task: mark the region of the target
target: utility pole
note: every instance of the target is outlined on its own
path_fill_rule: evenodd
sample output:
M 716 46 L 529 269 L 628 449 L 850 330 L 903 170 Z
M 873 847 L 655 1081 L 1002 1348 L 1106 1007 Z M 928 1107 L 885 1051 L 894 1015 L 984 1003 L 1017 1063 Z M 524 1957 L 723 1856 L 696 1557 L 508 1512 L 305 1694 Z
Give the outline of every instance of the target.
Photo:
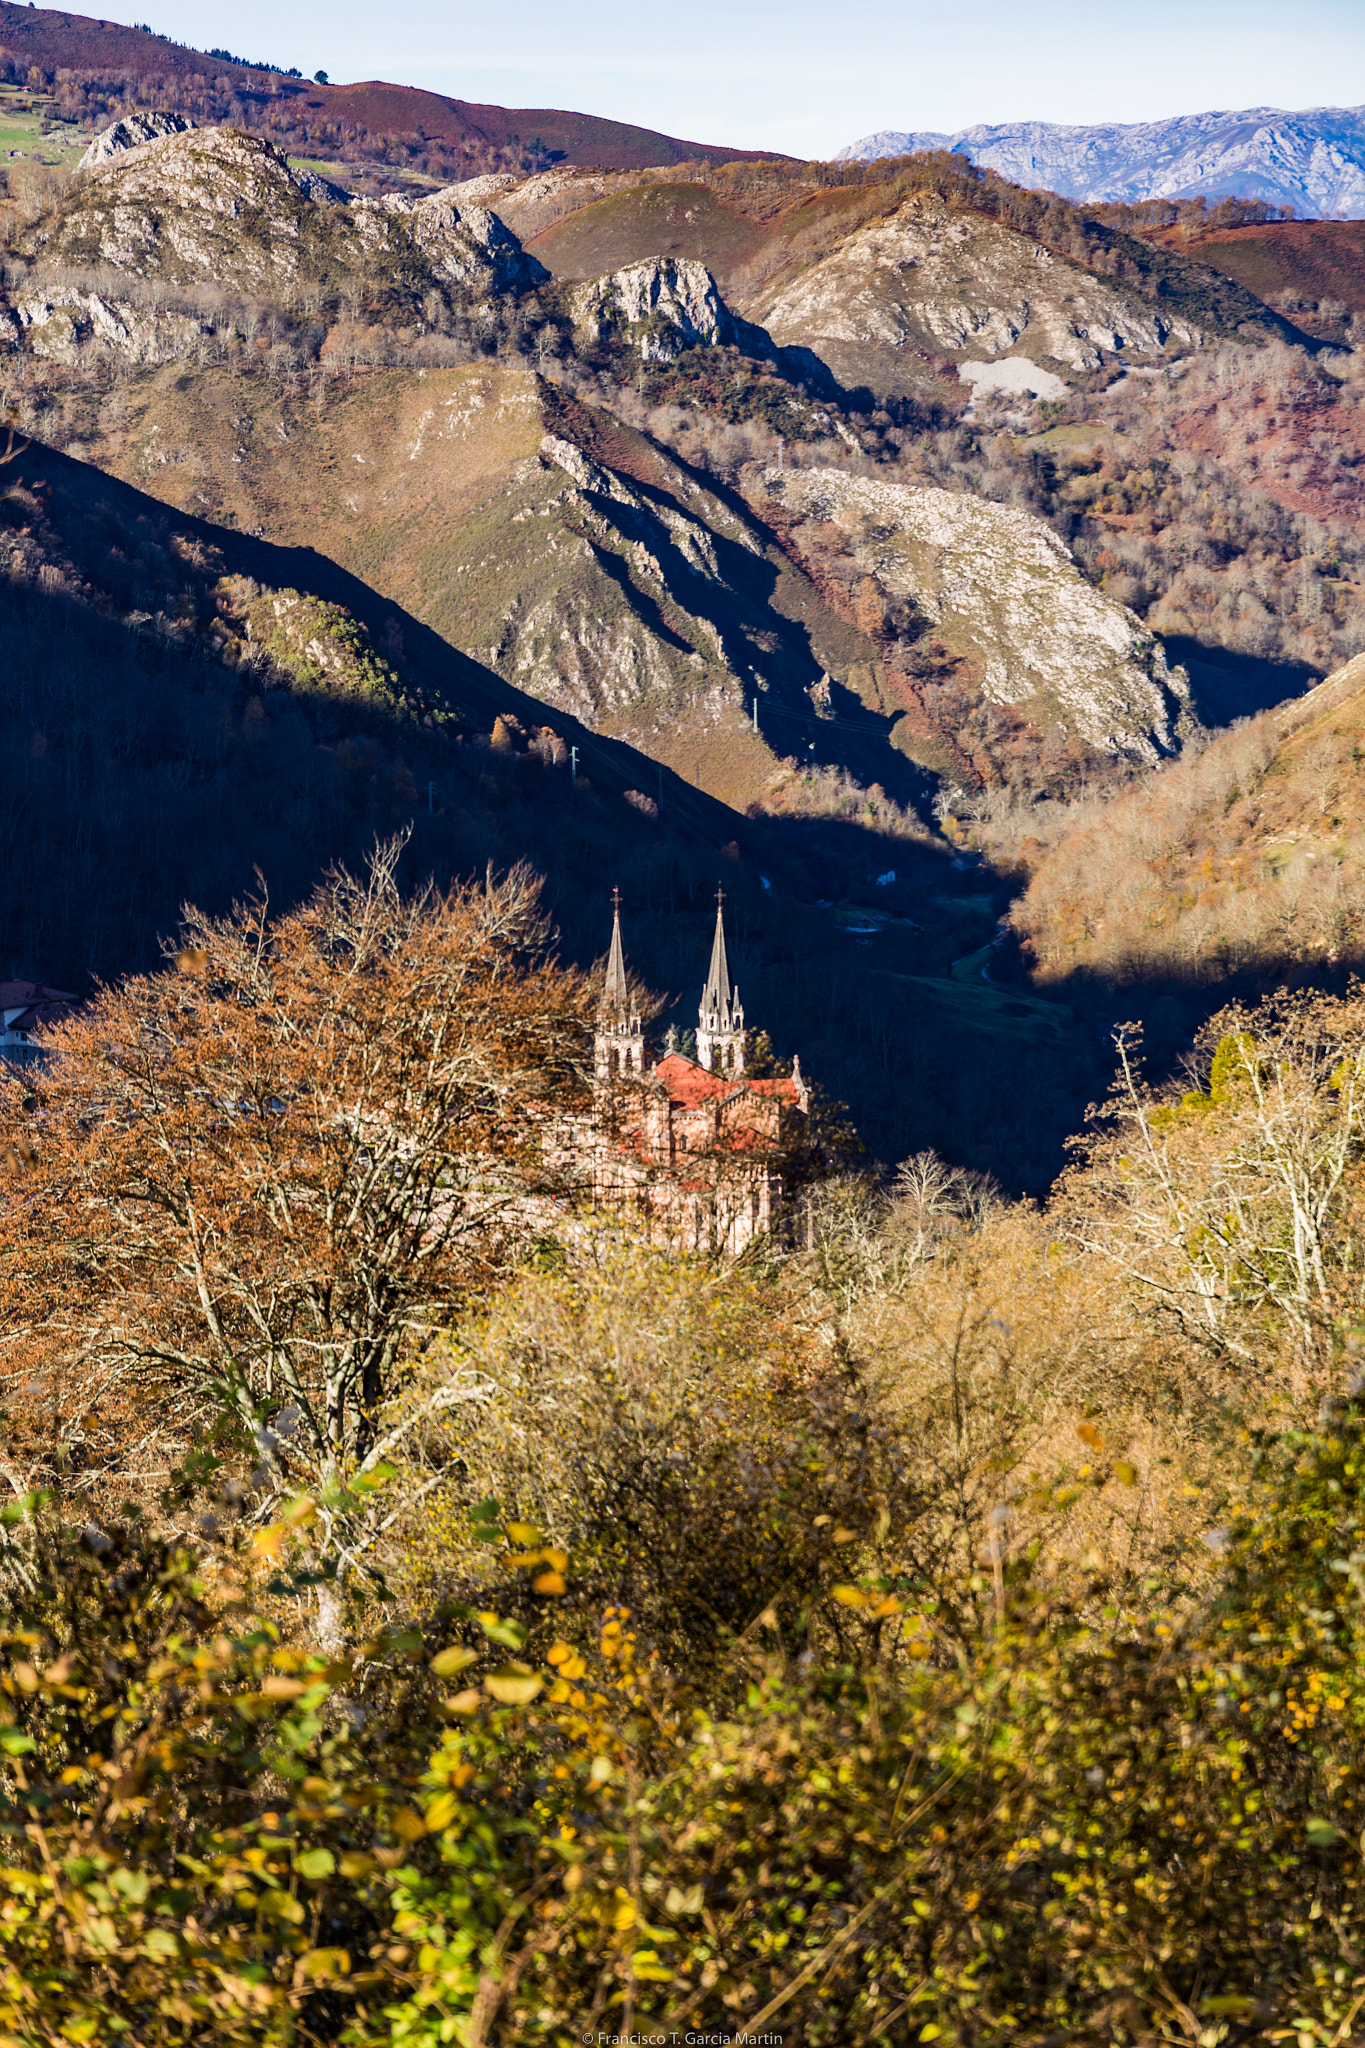
M 571 777 L 571 787 L 576 791 L 577 781 L 576 771 L 577 767 L 578 749 L 574 744 L 570 749 Z
M 754 733 L 758 734 L 759 730 L 758 709 L 758 698 L 756 694 L 753 699 L 752 714 L 752 725 Z

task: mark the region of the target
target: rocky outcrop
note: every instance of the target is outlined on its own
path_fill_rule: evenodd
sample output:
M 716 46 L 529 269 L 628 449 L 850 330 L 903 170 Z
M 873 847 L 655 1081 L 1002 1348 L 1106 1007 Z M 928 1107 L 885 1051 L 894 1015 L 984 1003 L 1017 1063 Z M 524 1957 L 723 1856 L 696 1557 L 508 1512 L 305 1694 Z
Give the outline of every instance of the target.
M 118 149 L 88 170 L 56 212 L 25 237 L 25 253 L 73 267 L 109 267 L 184 284 L 211 282 L 242 290 L 276 289 L 281 283 L 333 282 L 342 273 L 377 282 L 398 281 L 409 294 L 446 283 L 467 296 L 519 293 L 546 276 L 513 235 L 487 208 L 455 205 L 446 191 L 412 202 L 398 196 L 349 203 L 342 189 L 296 176 L 280 152 L 259 137 L 224 128 L 181 130 Z
M 887 217 L 853 233 L 833 253 L 794 279 L 763 293 L 749 309 L 779 343 L 808 345 L 850 382 L 876 358 L 893 374 L 896 356 L 932 355 L 984 361 L 1019 354 L 1072 374 L 1096 370 L 1106 356 L 1158 357 L 1168 350 L 1198 346 L 1205 337 L 1190 319 L 1157 309 L 988 217 L 949 207 L 934 194 L 915 195 Z
M 14 345 L 25 341 L 32 355 L 56 361 L 74 361 L 82 343 L 96 336 L 126 350 L 132 338 L 122 310 L 101 295 L 68 288 L 45 293 L 28 293 L 15 300 L 9 332 Z
M 417 249 L 429 260 L 434 275 L 472 289 L 517 294 L 547 280 L 548 274 L 534 258 L 527 255 L 517 238 L 495 213 L 482 206 L 457 202 L 460 186 L 451 186 L 413 202 L 402 195 L 390 194 L 378 200 L 352 200 L 351 216 L 367 249 L 389 251 L 397 248 L 390 223 L 406 220 Z
M 313 171 L 291 167 L 291 173 L 298 188 L 306 198 L 321 204 L 336 205 L 348 205 L 353 203 L 354 195 L 345 188 Z
M 733 320 L 708 269 L 699 262 L 662 257 L 637 263 L 582 285 L 571 296 L 574 326 L 594 343 L 610 337 L 628 342 L 646 361 L 673 362 L 686 347 L 719 345 L 735 340 L 737 331 L 749 324 Z
M 94 169 L 118 154 L 164 136 L 186 132 L 196 125 L 191 117 L 172 112 L 136 112 L 122 118 L 92 140 L 76 166 L 78 172 Z
M 726 305 L 711 271 L 697 261 L 661 256 L 644 260 L 578 286 L 570 295 L 570 311 L 580 338 L 591 345 L 613 340 L 634 350 L 646 361 L 670 364 L 691 347 L 731 346 L 756 359 L 772 363 L 782 375 L 826 399 L 837 394 L 837 383 L 819 357 L 804 347 L 780 348 L 763 328 L 737 315 Z
M 1016 708 L 1037 730 L 1073 734 L 1114 758 L 1150 763 L 1175 750 L 1183 732 L 1194 727 L 1185 672 L 1169 668 L 1163 646 L 1135 616 L 1087 583 L 1058 535 L 1032 515 L 970 496 L 849 476 L 838 470 L 782 471 L 768 468 L 760 487 L 790 518 L 838 526 L 859 566 L 892 598 L 915 609 L 953 651 L 971 662 L 987 699 Z
M 0 307 L 0 350 L 21 348 L 38 359 L 69 364 L 78 362 L 89 345 L 98 344 L 114 349 L 133 363 L 149 366 L 184 358 L 204 334 L 203 323 L 188 313 L 160 308 L 152 310 L 90 290 L 67 286 L 19 294 L 10 308 Z

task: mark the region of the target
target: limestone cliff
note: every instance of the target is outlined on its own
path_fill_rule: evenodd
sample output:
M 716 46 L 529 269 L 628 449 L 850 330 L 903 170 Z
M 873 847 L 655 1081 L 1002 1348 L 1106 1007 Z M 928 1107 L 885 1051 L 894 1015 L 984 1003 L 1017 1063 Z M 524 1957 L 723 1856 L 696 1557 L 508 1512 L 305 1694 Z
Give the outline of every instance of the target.
M 1018 709 L 1035 728 L 1075 734 L 1102 753 L 1136 762 L 1151 762 L 1174 751 L 1192 724 L 1185 671 L 1169 668 L 1163 646 L 1132 613 L 1089 585 L 1053 530 L 1029 514 L 967 495 L 849 476 L 838 470 L 784 471 L 769 468 L 761 476 L 761 494 L 801 520 L 835 525 L 844 536 L 858 564 L 890 597 L 912 606 L 979 673 L 986 698 Z

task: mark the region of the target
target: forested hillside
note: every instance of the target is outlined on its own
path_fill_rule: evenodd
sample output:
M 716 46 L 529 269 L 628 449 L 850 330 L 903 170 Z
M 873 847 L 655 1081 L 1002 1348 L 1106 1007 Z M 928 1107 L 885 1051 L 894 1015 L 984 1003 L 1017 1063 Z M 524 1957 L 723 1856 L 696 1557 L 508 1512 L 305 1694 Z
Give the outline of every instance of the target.
M 99 128 L 127 111 L 168 107 L 206 124 L 223 121 L 264 135 L 284 148 L 370 172 L 442 183 L 455 177 L 562 162 L 621 167 L 672 163 L 707 154 L 723 161 L 742 153 L 731 147 L 684 142 L 649 129 L 559 109 L 511 109 L 475 104 L 381 80 L 332 85 L 323 72 L 310 79 L 271 63 L 265 53 L 235 54 L 225 47 L 195 50 L 149 28 L 0 0 L 0 76 L 32 95 L 55 119 Z

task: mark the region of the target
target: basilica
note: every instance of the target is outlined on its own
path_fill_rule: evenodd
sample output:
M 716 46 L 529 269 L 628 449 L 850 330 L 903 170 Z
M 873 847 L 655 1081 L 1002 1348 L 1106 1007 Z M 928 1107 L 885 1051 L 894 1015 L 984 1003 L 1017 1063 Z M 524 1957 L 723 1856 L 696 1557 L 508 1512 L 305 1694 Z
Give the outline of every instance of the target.
M 710 966 L 700 1004 L 694 1058 L 678 1049 L 672 1032 L 660 1058 L 651 1058 L 628 986 L 617 896 L 612 939 L 594 1036 L 593 1195 L 600 1204 L 636 1207 L 648 1218 L 653 1233 L 681 1249 L 738 1253 L 760 1232 L 788 1238 L 792 1232 L 790 1165 L 802 1148 L 811 1106 L 797 1060 L 790 1078 L 754 1078 L 745 1073 L 745 1015 L 729 975 L 723 920 L 720 892 Z

